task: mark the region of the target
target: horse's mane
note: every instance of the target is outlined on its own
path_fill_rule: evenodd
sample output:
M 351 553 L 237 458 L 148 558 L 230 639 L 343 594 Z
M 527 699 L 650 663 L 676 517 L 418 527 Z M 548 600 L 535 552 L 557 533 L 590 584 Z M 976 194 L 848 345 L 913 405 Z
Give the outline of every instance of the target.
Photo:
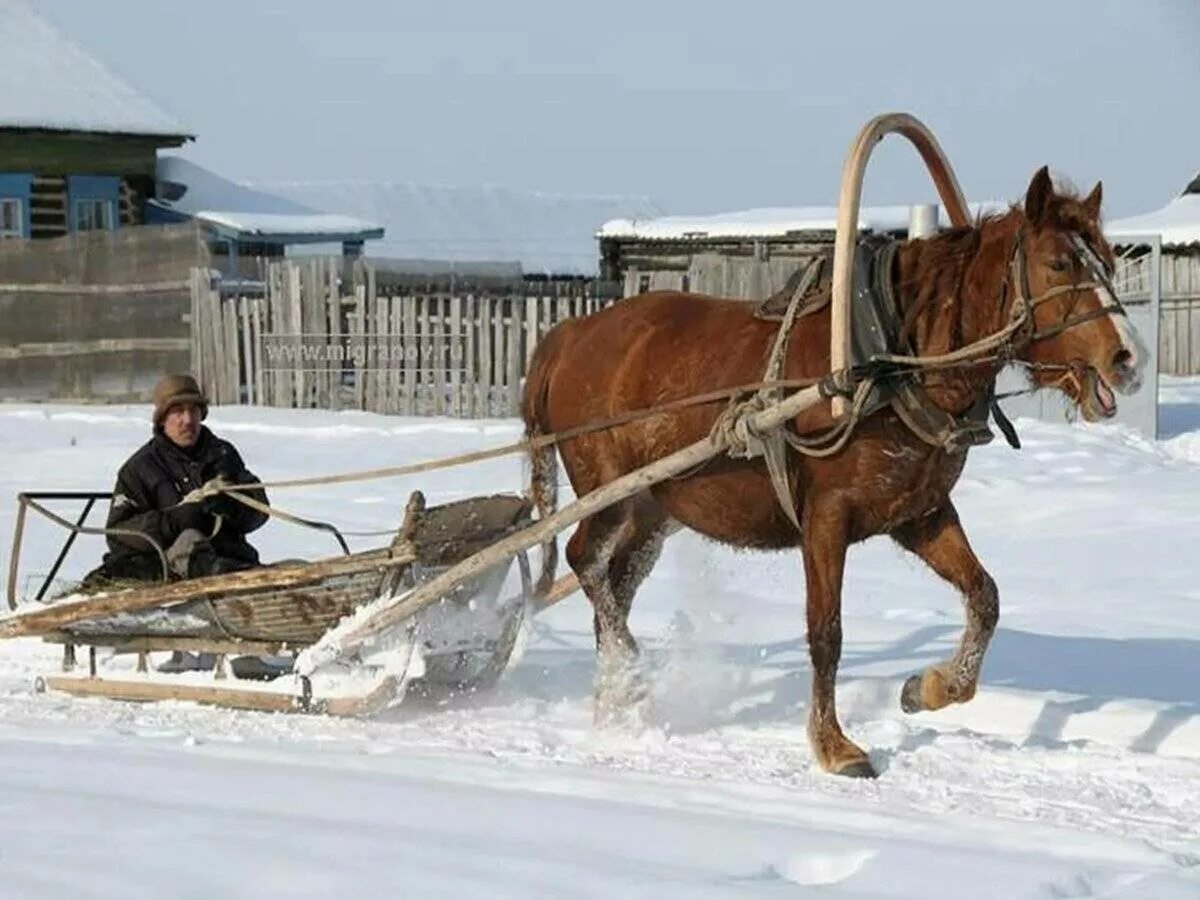
M 901 254 L 907 265 L 901 265 L 897 286 L 903 313 L 901 337 L 906 341 L 915 338 L 922 324 L 927 336 L 932 324 L 926 320 L 931 312 L 935 318 L 946 318 L 949 329 L 947 346 L 937 348 L 943 352 L 962 346 L 966 330 L 974 331 L 975 326 L 984 325 L 980 318 L 993 310 L 971 308 L 998 298 L 979 297 L 984 285 L 978 284 L 981 266 L 971 267 L 974 262 L 994 262 L 989 257 L 1006 254 L 1007 247 L 992 238 L 1010 236 L 1023 214 L 1018 206 L 1010 206 L 1007 210 L 981 213 L 973 225 L 950 228 L 929 237 L 903 242 Z M 935 301 L 940 301 L 940 309 L 930 309 Z

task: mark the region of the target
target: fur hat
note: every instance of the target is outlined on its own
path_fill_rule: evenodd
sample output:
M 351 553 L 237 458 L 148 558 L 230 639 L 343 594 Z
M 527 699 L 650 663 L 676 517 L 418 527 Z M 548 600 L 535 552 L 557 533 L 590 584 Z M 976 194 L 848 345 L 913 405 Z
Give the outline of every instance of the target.
M 201 419 L 207 418 L 208 402 L 195 379 L 191 375 L 181 374 L 169 374 L 160 379 L 153 391 L 153 423 L 156 428 L 161 426 L 163 420 L 172 405 L 183 403 L 195 403 L 200 409 Z

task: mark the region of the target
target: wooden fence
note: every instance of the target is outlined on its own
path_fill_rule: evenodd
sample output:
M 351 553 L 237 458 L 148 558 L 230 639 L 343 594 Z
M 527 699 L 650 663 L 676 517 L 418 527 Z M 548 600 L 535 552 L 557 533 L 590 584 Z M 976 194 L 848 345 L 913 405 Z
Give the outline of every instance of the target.
M 155 382 L 164 372 L 186 370 L 189 364 L 189 271 L 207 264 L 208 252 L 196 225 L 138 226 L 114 231 L 87 231 L 52 239 L 0 241 L 0 400 L 96 402 L 148 402 Z
M 272 263 L 260 294 L 228 296 L 215 289 L 204 269 L 192 272 L 192 367 L 212 402 L 305 408 L 358 409 L 389 414 L 476 417 L 517 415 L 526 366 L 538 339 L 558 320 L 591 314 L 619 297 L 619 287 L 590 280 L 548 281 L 505 279 L 473 284 L 461 280 L 412 278 L 377 290 L 375 274 L 368 266 L 357 283 L 344 276 L 341 259 L 315 258 Z
M 1188 249 L 1164 250 L 1161 258 L 1160 281 L 1159 350 L 1158 369 L 1160 373 L 1175 375 L 1200 375 L 1200 259 Z M 1147 301 L 1150 288 L 1149 253 L 1119 259 L 1115 280 L 1118 293 L 1123 303 L 1132 304 Z

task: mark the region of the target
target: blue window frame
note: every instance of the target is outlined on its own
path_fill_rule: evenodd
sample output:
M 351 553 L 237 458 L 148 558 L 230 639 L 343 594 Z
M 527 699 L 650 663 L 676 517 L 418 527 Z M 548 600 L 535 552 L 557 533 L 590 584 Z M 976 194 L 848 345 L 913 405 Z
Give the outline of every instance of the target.
M 112 230 L 116 229 L 120 181 L 119 176 L 68 176 L 68 194 L 70 227 L 71 231 L 101 230 Z
M 19 237 L 30 237 L 30 197 L 32 181 L 32 174 L 0 173 L 0 238 Z

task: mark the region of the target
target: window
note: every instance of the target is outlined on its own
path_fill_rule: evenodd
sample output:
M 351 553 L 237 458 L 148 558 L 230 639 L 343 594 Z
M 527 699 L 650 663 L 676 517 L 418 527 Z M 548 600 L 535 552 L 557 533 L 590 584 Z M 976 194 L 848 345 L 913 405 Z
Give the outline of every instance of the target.
M 0 199 L 0 239 L 9 238 L 21 238 L 24 233 L 23 226 L 22 203 L 21 199 Z
M 109 201 L 92 199 L 76 200 L 75 207 L 76 231 L 101 230 L 113 230 L 114 224 L 113 204 Z

